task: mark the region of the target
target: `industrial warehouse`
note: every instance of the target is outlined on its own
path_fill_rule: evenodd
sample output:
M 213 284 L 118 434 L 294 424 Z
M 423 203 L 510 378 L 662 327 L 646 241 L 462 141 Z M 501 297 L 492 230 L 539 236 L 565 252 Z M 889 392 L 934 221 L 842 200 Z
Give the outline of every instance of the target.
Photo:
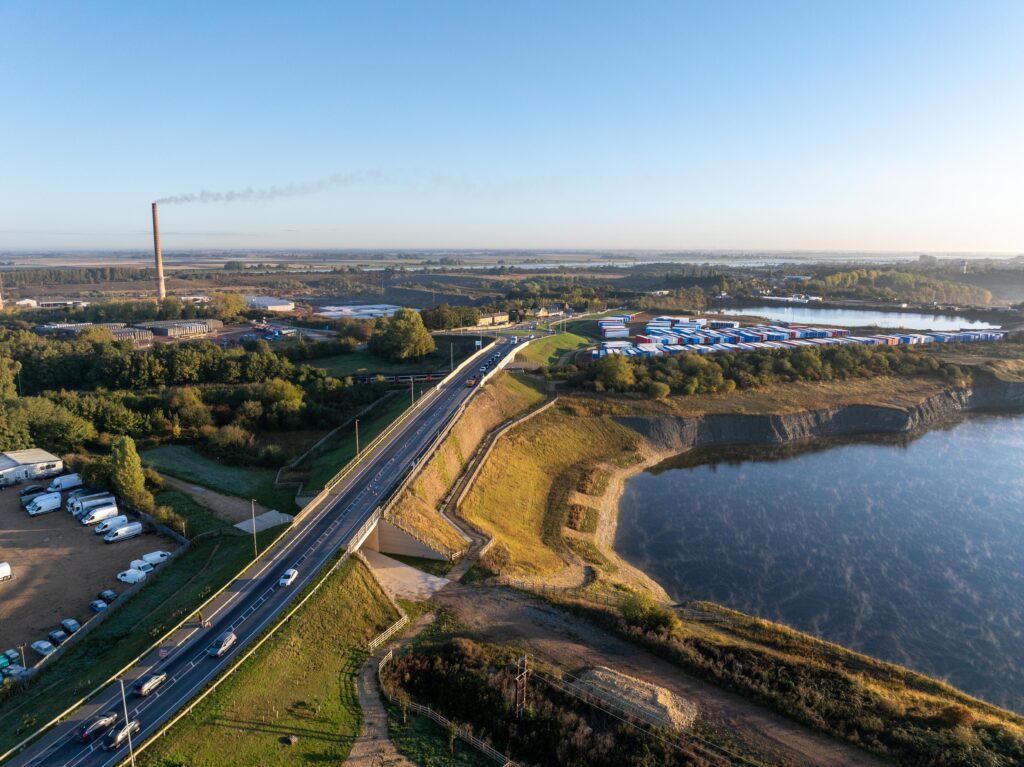
M 659 316 L 646 323 L 644 334 L 637 334 L 633 340 L 608 340 L 591 353 L 594 359 L 610 354 L 619 354 L 631 357 L 650 357 L 683 353 L 708 354 L 726 352 L 747 352 L 768 349 L 788 349 L 815 348 L 841 344 L 884 345 L 888 346 L 938 343 L 963 343 L 1004 340 L 1007 334 L 1003 331 L 987 330 L 975 331 L 883 334 L 854 337 L 847 329 L 815 327 L 798 325 L 782 326 L 771 325 L 741 326 L 735 321 L 687 317 Z M 605 339 L 627 339 L 631 336 L 627 325 L 635 315 L 618 315 L 597 321 L 600 330 Z

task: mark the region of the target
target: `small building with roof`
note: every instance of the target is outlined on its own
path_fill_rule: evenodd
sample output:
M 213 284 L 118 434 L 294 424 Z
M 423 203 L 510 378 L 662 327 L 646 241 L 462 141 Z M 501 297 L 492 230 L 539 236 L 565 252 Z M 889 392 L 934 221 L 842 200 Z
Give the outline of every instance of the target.
M 15 484 L 25 481 L 59 475 L 63 470 L 63 463 L 61 459 L 38 447 L 23 450 L 0 452 L 0 486 L 6 486 Z

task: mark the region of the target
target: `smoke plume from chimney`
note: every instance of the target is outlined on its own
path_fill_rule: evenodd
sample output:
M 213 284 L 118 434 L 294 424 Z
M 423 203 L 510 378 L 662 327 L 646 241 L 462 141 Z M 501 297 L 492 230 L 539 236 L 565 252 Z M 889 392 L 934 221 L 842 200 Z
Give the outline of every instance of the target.
M 331 188 L 363 185 L 385 181 L 383 174 L 372 171 L 359 171 L 346 173 L 336 173 L 316 181 L 260 188 L 249 187 L 241 189 L 222 191 L 213 191 L 203 190 L 197 193 L 189 193 L 165 197 L 157 200 L 155 204 L 175 204 L 247 201 L 261 201 L 279 198 L 315 194 Z

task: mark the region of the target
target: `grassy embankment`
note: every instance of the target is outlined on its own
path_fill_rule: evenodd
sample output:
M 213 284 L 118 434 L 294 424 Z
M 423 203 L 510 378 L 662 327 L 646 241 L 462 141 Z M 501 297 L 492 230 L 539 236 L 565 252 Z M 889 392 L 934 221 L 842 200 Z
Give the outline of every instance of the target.
M 455 482 L 469 459 L 488 433 L 500 424 L 526 412 L 546 399 L 542 382 L 527 376 L 503 373 L 484 386 L 473 398 L 462 417 L 416 479 L 398 499 L 394 508 L 393 517 L 397 524 L 413 533 L 440 551 L 448 553 L 459 551 L 465 547 L 462 537 L 436 513 L 438 506 Z
M 232 676 L 144 752 L 139 762 L 144 767 L 212 767 L 343 763 L 360 728 L 361 714 L 355 694 L 355 678 L 364 656 L 359 646 L 397 619 L 397 615 L 365 567 L 354 558 L 347 561 L 309 601 Z M 290 734 L 299 737 L 295 746 L 286 745 L 281 740 Z
M 247 499 L 254 498 L 265 506 L 286 513 L 295 513 L 294 489 L 275 487 L 276 470 L 268 468 L 230 465 L 205 456 L 189 446 L 176 444 L 162 446 L 140 452 L 143 463 L 171 476 L 227 494 Z
M 532 362 L 544 366 L 567 362 L 569 357 L 575 352 L 593 343 L 592 339 L 570 332 L 564 332 L 537 339 L 533 341 L 516 355 L 516 360 Z
M 157 495 L 158 503 L 171 506 L 188 520 L 190 534 L 219 529 L 225 534 L 195 541 L 189 551 L 158 571 L 137 594 L 120 607 L 101 625 L 45 670 L 27 690 L 4 702 L 0 716 L 0 753 L 12 746 L 80 698 L 136 657 L 225 583 L 252 560 L 252 538 L 234 530 L 206 509 L 182 494 L 166 490 Z M 262 550 L 285 528 L 277 528 L 260 533 L 259 542 Z
M 600 495 L 610 473 L 661 453 L 665 449 L 611 419 L 613 415 L 675 416 L 714 413 L 771 414 L 856 403 L 906 407 L 944 389 L 942 382 L 925 379 L 880 378 L 828 384 L 796 384 L 737 393 L 652 400 L 577 395 L 562 398 L 558 405 L 513 431 L 497 445 L 461 509 L 463 515 L 498 539 L 484 562 L 491 570 L 531 577 L 556 575 L 567 563 L 589 562 L 600 574 L 586 592 L 603 597 L 626 591 L 591 532 Z M 1024 718 L 975 699 L 940 682 L 780 626 L 709 604 L 701 608 L 710 617 L 682 621 L 670 632 L 625 621 L 614 607 L 590 607 L 588 614 L 643 643 L 691 671 L 764 702 L 816 728 L 910 764 L 923 763 L 922 757 L 941 759 L 970 752 L 978 765 L 1011 765 L 1024 751 Z

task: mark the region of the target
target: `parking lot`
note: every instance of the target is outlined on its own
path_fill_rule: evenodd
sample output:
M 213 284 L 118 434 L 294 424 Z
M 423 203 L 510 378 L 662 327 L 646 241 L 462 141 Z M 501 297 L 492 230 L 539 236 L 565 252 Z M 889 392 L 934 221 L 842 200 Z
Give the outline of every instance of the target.
M 117 573 L 128 568 L 130 561 L 154 550 L 173 551 L 178 544 L 157 534 L 147 534 L 122 542 L 107 544 L 88 527 L 82 525 L 63 509 L 30 518 L 21 507 L 17 486 L 0 491 L 0 560 L 10 563 L 15 578 L 0 583 L 0 651 L 43 638 L 65 618 L 74 618 L 83 624 L 95 614 L 88 607 L 101 590 L 110 588 L 120 593 L 130 587 L 115 580 Z M 31 665 L 40 659 L 26 646 L 26 661 Z

